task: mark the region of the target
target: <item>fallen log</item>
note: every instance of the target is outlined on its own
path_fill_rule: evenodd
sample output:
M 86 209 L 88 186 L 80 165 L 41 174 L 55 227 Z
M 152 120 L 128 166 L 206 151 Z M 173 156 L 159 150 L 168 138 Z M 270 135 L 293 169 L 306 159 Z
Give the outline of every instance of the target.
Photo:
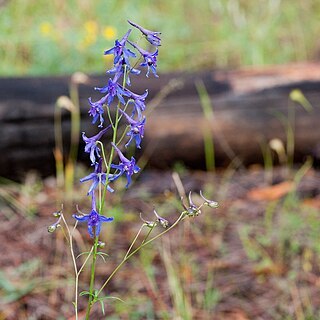
M 159 104 L 148 116 L 143 147 L 149 165 L 161 168 L 172 166 L 175 161 L 182 161 L 188 166 L 204 168 L 204 150 L 203 135 L 204 130 L 211 132 L 215 148 L 216 165 L 226 165 L 235 159 L 243 165 L 262 161 L 261 145 L 273 138 L 278 138 L 285 142 L 286 138 L 285 118 L 290 107 L 295 109 L 294 131 L 295 135 L 295 159 L 299 160 L 306 155 L 312 155 L 319 158 L 320 118 L 320 64 L 300 64 L 254 69 L 245 69 L 234 71 L 216 71 L 193 74 L 180 73 L 163 75 L 158 79 L 145 79 L 140 77 L 131 90 L 140 93 L 149 87 L 149 103 L 148 108 L 152 109 L 152 105 Z M 60 95 L 68 95 L 70 77 L 44 77 L 42 78 L 22 78 L 0 79 L 0 176 L 14 178 L 21 177 L 27 170 L 36 169 L 44 175 L 53 174 L 55 169 L 53 154 L 54 142 L 54 133 L 53 118 L 55 102 Z M 82 122 L 80 131 L 86 131 L 89 135 L 95 133 L 87 115 L 88 107 L 87 98 L 91 96 L 96 100 L 99 96 L 91 87 L 103 85 L 108 78 L 100 76 L 92 76 L 86 85 L 80 85 L 79 90 Z M 195 82 L 201 80 L 207 91 L 212 105 L 213 115 L 209 120 L 204 118 Z M 310 114 L 300 106 L 290 101 L 289 96 L 292 89 L 300 89 L 313 106 Z M 67 111 L 63 116 L 63 136 L 67 137 L 70 132 L 70 123 Z M 87 159 L 82 150 L 82 144 L 79 159 Z

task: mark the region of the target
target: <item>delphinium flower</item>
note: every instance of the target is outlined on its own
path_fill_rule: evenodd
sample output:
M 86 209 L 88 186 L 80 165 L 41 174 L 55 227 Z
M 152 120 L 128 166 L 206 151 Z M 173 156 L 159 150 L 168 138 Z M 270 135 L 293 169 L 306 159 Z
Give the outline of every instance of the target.
M 140 66 L 147 67 L 147 72 L 146 76 L 148 77 L 149 76 L 150 68 L 155 77 L 158 77 L 157 72 L 156 74 L 157 63 L 158 49 L 156 49 L 156 51 L 152 53 L 149 52 L 141 48 L 136 44 L 128 40 L 128 44 L 129 43 L 135 48 L 139 51 L 142 56 L 144 60 L 144 62 L 140 64 Z
M 102 172 L 102 158 L 100 158 L 98 162 L 95 164 L 95 168 L 94 172 L 91 173 L 83 178 L 79 179 L 81 183 L 92 180 L 92 183 L 88 191 L 88 195 L 94 192 L 94 190 L 98 187 L 99 183 L 100 183 L 106 187 L 107 177 L 106 173 Z M 114 191 L 108 184 L 107 186 L 107 190 L 110 192 L 114 192 Z M 109 173 L 109 179 L 112 177 Z
M 106 217 L 97 213 L 95 195 L 93 191 L 92 193 L 92 208 L 90 213 L 88 214 L 82 214 L 80 215 L 74 214 L 73 217 L 80 222 L 87 222 L 88 226 L 88 232 L 91 237 L 91 238 L 98 237 L 100 233 L 101 229 L 101 224 L 104 222 L 109 222 L 113 221 L 113 217 Z
M 125 104 L 125 101 L 122 95 L 128 96 L 129 94 L 125 91 L 123 90 L 121 86 L 118 82 L 120 75 L 121 74 L 116 74 L 114 78 L 115 79 L 109 79 L 107 85 L 103 87 L 95 87 L 95 91 L 96 90 L 102 93 L 107 93 L 106 98 L 107 107 L 108 106 L 110 106 L 116 95 L 118 97 L 119 101 L 123 104 Z
M 127 89 L 124 90 L 130 95 L 128 95 L 129 103 L 132 102 L 134 105 L 133 115 L 134 115 L 136 111 L 137 113 L 138 118 L 142 118 L 141 117 L 142 112 L 146 110 L 145 100 L 148 94 L 148 90 L 146 90 L 144 94 L 138 95 L 140 94 L 136 94 Z
M 141 32 L 152 45 L 156 46 L 160 46 L 161 44 L 161 40 L 159 36 L 161 33 L 162 32 L 157 32 L 148 30 L 133 22 L 129 20 L 128 19 L 129 24 L 130 24 L 134 27 L 140 30 Z
M 135 140 L 136 146 L 139 150 L 141 148 L 140 143 L 141 145 L 141 141 L 144 135 L 144 128 L 146 120 L 146 118 L 144 115 L 141 120 L 135 120 L 127 115 L 125 112 L 120 109 L 119 110 L 126 118 L 130 126 L 130 131 L 125 135 L 130 136 L 130 137 L 129 141 L 125 144 L 125 147 L 128 147 L 132 140 L 133 139 Z
M 118 40 L 115 41 L 115 46 L 110 49 L 106 50 L 104 53 L 104 55 L 114 54 L 114 62 L 115 66 L 122 58 L 128 66 L 129 65 L 130 65 L 129 59 L 136 56 L 134 52 L 133 52 L 125 46 L 129 36 L 131 32 L 130 28 L 128 31 L 120 41 Z
M 131 85 L 130 74 L 137 75 L 138 75 L 142 72 L 140 70 L 130 67 L 129 69 L 123 58 L 123 60 L 120 62 L 111 69 L 106 71 L 107 74 L 116 75 L 120 76 L 125 74 L 127 71 L 126 78 L 126 84 L 130 86 Z
M 126 187 L 127 189 L 131 182 L 131 177 L 134 173 L 138 173 L 141 169 L 136 165 L 136 161 L 134 157 L 131 157 L 131 160 L 127 159 L 120 150 L 114 143 L 111 143 L 113 147 L 116 151 L 119 157 L 120 161 L 118 165 L 112 164 L 110 166 L 120 172 L 115 172 L 113 177 L 112 177 L 111 181 L 114 181 L 118 179 L 122 174 L 126 174 L 127 182 Z
M 104 109 L 103 107 L 106 102 L 108 97 L 106 96 L 105 96 L 100 99 L 100 100 L 93 102 L 91 98 L 87 99 L 89 100 L 90 107 L 91 105 L 89 112 L 88 110 L 89 115 L 93 117 L 92 122 L 92 124 L 95 124 L 99 118 L 100 122 L 99 127 L 102 127 L 104 122 L 104 116 L 103 118 L 104 113 Z
M 86 137 L 85 133 L 83 131 L 82 136 L 84 141 L 86 145 L 85 146 L 85 151 L 86 153 L 90 153 L 90 159 L 93 166 L 96 162 L 96 155 L 99 159 L 100 157 L 100 149 L 97 144 L 97 140 L 98 142 L 104 134 L 111 126 L 110 124 L 109 126 L 99 132 L 99 133 L 94 136 L 90 138 Z

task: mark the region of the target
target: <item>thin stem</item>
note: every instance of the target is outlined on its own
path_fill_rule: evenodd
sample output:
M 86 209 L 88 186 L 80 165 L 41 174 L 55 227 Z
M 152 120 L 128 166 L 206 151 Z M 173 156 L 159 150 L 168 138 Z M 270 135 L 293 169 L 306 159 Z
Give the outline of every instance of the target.
M 105 164 L 106 168 L 108 168 L 108 163 L 106 162 L 106 158 L 105 154 L 104 147 L 101 141 L 97 141 L 97 142 L 101 147 L 102 156 Z
M 61 217 L 66 227 L 68 233 L 69 239 L 69 245 L 72 258 L 72 260 L 75 272 L 75 300 L 74 304 L 75 310 L 75 314 L 76 320 L 78 320 L 78 272 L 76 263 L 76 259 L 74 254 L 72 237 L 72 233 L 71 233 L 68 225 L 64 217 L 63 213 L 61 213 Z
M 149 230 L 147 234 L 142 242 L 143 245 L 148 238 L 151 233 L 155 227 L 156 226 L 154 223 L 153 225 Z
M 98 237 L 95 237 L 93 248 L 92 261 L 91 270 L 91 274 L 89 292 L 89 298 L 86 313 L 85 320 L 89 320 L 89 319 L 91 308 L 93 304 L 93 294 L 95 275 L 95 270 L 97 255 L 98 241 Z
M 104 188 L 103 195 L 100 207 L 100 215 L 103 210 L 103 209 L 105 202 L 106 190 L 107 192 L 108 179 L 110 172 L 111 168 L 111 164 L 113 160 L 114 152 L 114 148 L 111 148 L 110 154 L 106 170 L 106 175 L 107 179 L 106 184 Z M 119 101 L 116 109 L 115 122 L 113 126 L 112 119 L 110 120 L 112 124 L 113 129 L 113 133 L 112 142 L 116 145 L 117 136 L 117 132 L 120 119 L 121 119 L 121 114 L 119 117 L 119 108 L 121 103 Z M 125 76 L 127 72 L 126 67 L 125 65 L 123 84 L 123 87 L 125 87 Z
M 82 271 L 84 267 L 88 261 L 93 251 L 94 247 L 95 246 L 92 246 L 87 257 L 80 268 L 77 274 L 78 277 Z
M 64 177 L 63 156 L 63 147 L 62 128 L 61 109 L 57 103 L 56 102 L 54 113 L 54 124 L 55 146 L 55 153 L 54 151 L 56 169 L 57 183 L 59 192 L 59 196 L 60 200 L 62 197 L 62 193 L 61 195 L 63 184 L 64 186 Z
M 124 138 L 126 134 L 127 133 L 130 126 L 129 124 L 128 127 L 127 125 L 121 136 L 119 140 L 118 141 L 117 145 L 121 143 L 121 142 Z
M 129 255 L 125 256 L 123 260 L 121 262 L 113 271 L 104 283 L 97 293 L 96 296 L 100 296 L 99 295 L 112 278 L 127 260 L 129 259 L 141 249 L 150 243 L 163 235 L 169 231 L 173 228 L 181 221 L 186 217 L 184 211 L 175 222 L 168 228 L 147 241 L 143 243 L 131 253 Z
M 140 234 L 142 230 L 145 225 L 146 224 L 142 224 L 142 225 L 136 235 L 130 246 L 125 255 L 124 259 L 127 257 L 136 241 Z

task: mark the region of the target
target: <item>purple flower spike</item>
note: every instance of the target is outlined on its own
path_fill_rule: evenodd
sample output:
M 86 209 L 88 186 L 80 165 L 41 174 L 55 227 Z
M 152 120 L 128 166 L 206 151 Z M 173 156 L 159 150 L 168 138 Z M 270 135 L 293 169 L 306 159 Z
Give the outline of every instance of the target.
M 126 43 L 131 32 L 130 28 L 128 31 L 120 41 L 118 40 L 115 41 L 115 46 L 110 49 L 106 50 L 103 55 L 114 54 L 114 64 L 116 64 L 121 60 L 119 59 L 123 58 L 126 64 L 130 66 L 130 62 L 129 61 L 130 57 L 135 57 L 135 53 L 125 47 Z
M 98 237 L 100 233 L 101 229 L 101 224 L 104 222 L 109 222 L 113 221 L 113 217 L 106 217 L 102 215 L 99 215 L 97 211 L 96 210 L 96 206 L 94 193 L 92 193 L 92 210 L 89 214 L 85 215 L 80 215 L 80 216 L 75 214 L 71 215 L 80 222 L 87 222 L 88 226 L 88 232 L 91 238 Z
M 156 73 L 157 63 L 158 49 L 153 53 L 151 53 L 141 48 L 136 44 L 128 40 L 128 44 L 129 43 L 135 48 L 139 51 L 142 56 L 144 60 L 144 62 L 139 65 L 141 66 L 149 68 L 148 69 L 146 76 L 148 77 L 149 76 L 150 68 L 155 77 L 159 77 L 158 76 Z
M 130 126 L 130 131 L 125 135 L 130 136 L 130 137 L 129 141 L 126 143 L 125 147 L 129 147 L 127 146 L 131 143 L 132 139 L 135 139 L 136 145 L 136 147 L 140 149 L 141 148 L 140 143 L 141 145 L 141 141 L 144 135 L 144 128 L 146 120 L 145 115 L 142 120 L 138 121 L 135 120 L 128 116 L 125 112 L 120 109 L 119 110 L 126 118 Z
M 128 23 L 134 27 L 140 30 L 142 34 L 146 36 L 146 38 L 149 42 L 150 43 L 155 46 L 161 46 L 161 40 L 159 36 L 158 35 L 162 33 L 160 32 L 156 32 L 148 30 L 129 20 L 128 19 Z
M 131 160 L 127 159 L 122 153 L 119 148 L 117 148 L 115 144 L 111 143 L 114 148 L 117 152 L 120 159 L 120 161 L 118 165 L 111 164 L 111 167 L 115 169 L 119 170 L 119 173 L 114 174 L 114 175 L 110 180 L 110 181 L 114 181 L 119 178 L 122 174 L 126 174 L 127 182 L 126 187 L 127 189 L 131 182 L 131 176 L 135 173 L 139 172 L 140 168 L 135 164 L 136 162 L 134 158 L 135 157 L 131 157 Z
M 90 153 L 90 159 L 93 166 L 96 162 L 96 155 L 99 159 L 100 157 L 100 149 L 97 145 L 96 142 L 100 140 L 103 135 L 111 126 L 110 124 L 109 126 L 102 130 L 96 135 L 90 138 L 86 137 L 85 133 L 83 131 L 82 136 L 82 137 L 85 143 L 86 143 L 85 147 L 85 151 L 86 153 Z
M 98 163 L 95 164 L 95 168 L 94 172 L 81 179 L 80 180 L 81 183 L 92 180 L 92 183 L 88 191 L 87 195 L 92 194 L 99 184 L 100 183 L 102 183 L 105 187 L 106 183 L 106 173 L 103 173 L 102 170 L 102 158 L 100 158 Z M 110 192 L 114 192 L 114 191 L 108 184 L 107 186 L 107 190 Z

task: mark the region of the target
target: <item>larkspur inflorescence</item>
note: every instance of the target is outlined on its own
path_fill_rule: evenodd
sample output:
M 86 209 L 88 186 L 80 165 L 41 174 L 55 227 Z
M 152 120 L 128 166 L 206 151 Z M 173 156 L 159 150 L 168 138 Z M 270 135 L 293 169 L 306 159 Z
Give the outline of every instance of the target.
M 113 67 L 105 72 L 106 74 L 113 77 L 108 79 L 106 85 L 93 88 L 104 96 L 94 102 L 90 97 L 89 102 L 90 108 L 88 113 L 92 118 L 92 124 L 98 124 L 98 128 L 103 128 L 95 135 L 89 138 L 83 133 L 83 139 L 85 143 L 85 152 L 89 153 L 92 166 L 94 166 L 94 171 L 79 181 L 83 182 L 92 181 L 87 194 L 91 196 L 92 202 L 92 212 L 88 215 L 72 215 L 79 221 L 84 221 L 88 222 L 88 230 L 91 237 L 98 236 L 100 232 L 101 222 L 110 221 L 111 218 L 106 218 L 98 213 L 96 207 L 95 191 L 98 189 L 101 198 L 101 187 L 110 192 L 114 191 L 110 184 L 125 174 L 127 181 L 126 188 L 130 185 L 133 175 L 141 170 L 137 165 L 134 157 L 127 159 L 119 147 L 124 137 L 129 137 L 124 145 L 126 148 L 134 142 L 135 147 L 140 149 L 142 140 L 144 135 L 144 127 L 146 122 L 146 118 L 144 114 L 146 107 L 145 101 L 148 94 L 148 90 L 141 94 L 133 92 L 126 87 L 131 85 L 131 83 L 129 75 L 139 75 L 142 71 L 135 68 L 136 64 L 147 68 L 146 76 L 149 76 L 150 70 L 157 77 L 156 69 L 157 65 L 158 47 L 161 44 L 160 33 L 148 30 L 131 21 L 128 21 L 130 25 L 139 30 L 156 49 L 152 53 L 142 48 L 135 43 L 129 40 L 132 32 L 131 28 L 127 32 L 121 39 L 117 39 L 113 47 L 104 51 L 104 55 L 113 55 Z M 111 146 L 119 158 L 119 164 L 108 163 L 101 149 L 103 145 L 100 141 L 103 136 L 109 132 L 113 131 Z M 118 124 L 122 118 L 127 124 L 126 131 L 118 141 L 117 134 Z M 137 61 L 133 64 L 131 60 L 140 56 L 141 62 Z M 104 128 L 108 118 L 110 123 Z M 116 113 L 114 120 L 110 117 Z M 103 201 L 100 197 L 99 202 Z M 95 232 L 92 231 L 94 226 Z

